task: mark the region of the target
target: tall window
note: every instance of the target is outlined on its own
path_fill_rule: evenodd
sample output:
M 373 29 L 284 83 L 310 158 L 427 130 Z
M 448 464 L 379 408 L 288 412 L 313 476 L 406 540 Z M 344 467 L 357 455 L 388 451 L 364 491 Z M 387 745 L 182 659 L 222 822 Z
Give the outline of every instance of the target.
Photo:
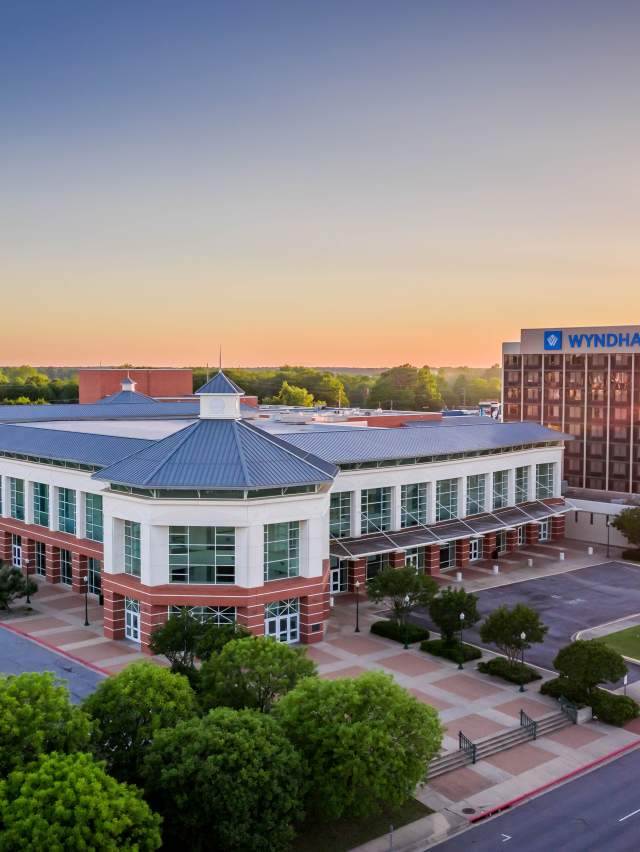
M 525 466 L 515 468 L 515 500 L 516 504 L 520 503 L 527 502 L 528 498 L 529 472 L 529 468 Z
M 443 570 L 455 567 L 456 561 L 456 547 L 455 542 L 450 542 L 440 546 L 440 568 Z
M 472 475 L 467 477 L 467 504 L 466 511 L 467 515 L 473 515 L 483 513 L 485 509 L 486 477 L 484 474 Z
M 72 585 L 72 556 L 70 551 L 62 548 L 59 552 L 60 558 L 60 583 L 67 585 Z
M 76 492 L 72 489 L 64 488 L 60 488 L 58 494 L 58 529 L 63 532 L 71 534 L 75 534 L 76 530 Z
M 436 521 L 442 521 L 456 518 L 458 514 L 458 483 L 457 479 L 445 479 L 436 482 Z
M 401 527 L 410 527 L 419 524 L 424 525 L 427 521 L 427 483 L 417 483 L 401 486 Z
M 371 579 L 381 572 L 390 567 L 390 558 L 389 553 L 381 553 L 366 557 L 366 579 L 367 581 Z
M 42 576 L 46 576 L 46 545 L 42 542 L 35 542 L 34 547 L 35 564 L 36 574 Z
M 170 581 L 184 583 L 235 583 L 235 529 L 231 527 L 197 527 L 169 527 L 169 557 Z
M 99 595 L 101 592 L 101 562 L 94 558 L 89 558 L 87 561 L 87 573 L 88 591 L 90 594 Z
M 140 532 L 140 523 L 129 521 L 124 521 L 124 569 L 126 573 L 136 577 L 140 577 L 141 571 L 141 555 Z
M 536 499 L 540 500 L 553 496 L 554 476 L 553 463 L 545 463 L 536 465 Z
M 49 527 L 49 486 L 45 484 L 35 482 L 33 486 L 33 516 L 34 524 L 40 525 L 45 527 Z
M 201 623 L 206 624 L 214 624 L 220 626 L 230 624 L 234 624 L 236 620 L 236 611 L 235 607 L 214 606 L 190 606 L 185 607 L 172 605 L 168 607 L 168 613 L 169 617 L 180 615 L 182 611 L 186 609 L 192 617 Z
M 351 502 L 352 492 L 340 492 L 331 494 L 330 501 L 330 535 L 335 538 L 339 538 L 349 536 L 351 531 Z
M 361 531 L 363 534 L 383 530 L 389 530 L 391 527 L 391 487 L 367 489 L 361 492 Z
M 493 509 L 499 509 L 508 506 L 508 470 L 502 470 L 493 472 L 492 505 Z
M 85 504 L 85 534 L 87 539 L 99 542 L 103 542 L 103 500 L 102 496 L 97 494 L 87 493 Z
M 12 534 L 11 538 L 12 546 L 12 566 L 15 567 L 20 568 L 22 564 L 22 540 L 20 535 Z
M 264 525 L 264 581 L 282 579 L 299 575 L 300 559 L 300 525 L 298 521 Z
M 25 517 L 24 484 L 24 480 L 14 478 L 10 478 L 10 513 L 12 518 L 24 521 Z

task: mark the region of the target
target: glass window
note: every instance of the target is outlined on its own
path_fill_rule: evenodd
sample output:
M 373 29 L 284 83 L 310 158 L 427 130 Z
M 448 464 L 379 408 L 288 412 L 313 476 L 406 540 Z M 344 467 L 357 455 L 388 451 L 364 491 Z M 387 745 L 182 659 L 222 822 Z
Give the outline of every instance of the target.
M 391 487 L 367 489 L 361 492 L 361 531 L 363 534 L 367 533 L 390 530 L 391 526 Z
M 72 585 L 72 556 L 70 551 L 62 548 L 59 552 L 60 558 L 60 583 L 67 585 Z
M 103 500 L 102 496 L 97 494 L 87 493 L 85 503 L 85 534 L 87 539 L 99 542 L 103 542 Z
M 235 583 L 235 529 L 231 527 L 197 527 L 169 527 L 169 562 L 171 582 L 192 583 Z
M 554 476 L 553 463 L 545 463 L 536 465 L 536 499 L 540 500 L 553 496 Z
M 335 538 L 348 537 L 351 532 L 351 502 L 352 492 L 340 492 L 331 494 L 330 501 L 330 535 Z
M 282 579 L 299 575 L 300 551 L 300 525 L 298 521 L 264 525 L 264 581 Z
M 60 488 L 58 492 L 58 530 L 64 532 L 71 534 L 75 534 L 76 530 L 76 492 L 72 489 L 64 488 Z
M 502 470 L 500 471 L 495 471 L 493 474 L 492 505 L 493 509 L 497 509 L 502 508 L 508 505 L 508 470 Z
M 10 488 L 10 513 L 12 518 L 24 521 L 25 517 L 24 486 L 24 479 L 9 478 Z
M 12 566 L 15 567 L 20 568 L 22 564 L 22 541 L 20 535 L 12 534 L 11 538 L 12 546 Z
M 456 547 L 455 542 L 451 542 L 440 546 L 440 566 L 441 570 L 447 569 L 455 567 L 456 561 Z
M 458 513 L 458 483 L 457 479 L 437 480 L 436 487 L 436 521 L 441 521 L 456 518 Z
M 89 558 L 87 562 L 88 590 L 89 594 L 99 595 L 101 592 L 101 562 L 94 558 Z
M 34 550 L 36 574 L 42 576 L 46 576 L 46 545 L 42 542 L 35 542 L 34 546 Z
M 190 606 L 185 607 L 173 605 L 168 607 L 168 613 L 169 617 L 180 615 L 182 611 L 186 609 L 193 618 L 204 624 L 214 624 L 219 626 L 231 624 L 234 624 L 236 620 L 236 611 L 235 607 L 214 606 Z
M 284 643 L 293 643 L 299 641 L 299 599 L 288 599 L 269 603 L 265 607 L 265 636 L 273 638 Z
M 515 468 L 515 504 L 527 502 L 528 498 L 529 468 L 525 466 Z
M 139 578 L 141 574 L 141 532 L 139 523 L 130 521 L 124 521 L 124 569 L 126 573 Z
M 422 570 L 425 566 L 425 554 L 426 550 L 424 546 L 417 547 L 411 548 L 405 552 L 405 564 L 417 570 Z
M 486 474 L 479 474 L 473 475 L 467 477 L 467 504 L 466 511 L 467 515 L 475 515 L 485 512 Z
M 33 485 L 33 520 L 34 524 L 40 525 L 45 527 L 49 527 L 49 486 L 42 483 L 35 482 Z
M 401 528 L 409 527 L 417 525 L 423 525 L 427 523 L 427 483 L 406 484 L 401 487 Z
M 382 554 L 371 555 L 366 558 L 366 581 L 370 580 L 382 571 L 390 567 L 390 558 L 389 553 L 380 553 Z

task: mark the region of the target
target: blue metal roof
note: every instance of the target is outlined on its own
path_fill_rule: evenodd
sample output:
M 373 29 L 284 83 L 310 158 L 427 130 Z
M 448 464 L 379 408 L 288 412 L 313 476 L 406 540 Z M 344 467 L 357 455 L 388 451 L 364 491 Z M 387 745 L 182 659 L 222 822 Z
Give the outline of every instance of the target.
M 174 419 L 182 417 L 192 419 L 199 415 L 199 401 L 174 403 L 157 401 L 150 399 L 143 404 L 133 405 L 127 403 L 113 402 L 106 405 L 101 402 L 89 404 L 17 405 L 8 405 L 0 406 L 0 422 L 10 423 L 54 421 L 138 419 Z
M 572 440 L 570 436 L 533 423 L 494 423 L 483 423 L 476 428 L 468 424 L 457 426 L 451 423 L 430 428 L 406 426 L 401 428 L 368 428 L 318 432 L 290 433 L 282 436 L 286 442 L 335 464 L 340 464 L 445 455 L 466 452 L 477 452 L 527 444 L 565 440 Z
M 220 370 L 216 375 L 196 391 L 196 394 L 238 394 L 243 395 L 244 391 L 230 379 Z
M 94 403 L 99 405 L 110 404 L 148 404 L 163 405 L 151 397 L 135 391 L 121 390 Z
M 204 419 L 188 426 L 94 475 L 96 479 L 133 487 L 170 488 L 235 489 L 281 487 L 330 482 L 338 471 L 333 465 L 302 451 L 242 420 Z
M 17 425 L 0 424 L 0 451 L 22 454 L 59 461 L 66 461 L 99 466 L 106 466 L 129 455 L 154 444 L 154 441 L 136 438 L 102 435 L 42 428 L 27 428 Z

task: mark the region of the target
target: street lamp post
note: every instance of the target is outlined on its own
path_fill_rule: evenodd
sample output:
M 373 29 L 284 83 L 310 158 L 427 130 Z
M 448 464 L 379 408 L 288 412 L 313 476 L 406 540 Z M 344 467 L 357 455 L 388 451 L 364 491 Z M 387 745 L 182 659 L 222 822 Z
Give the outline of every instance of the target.
M 25 568 L 26 581 L 27 587 L 27 591 L 26 604 L 29 605 L 31 604 L 29 582 L 30 584 L 29 575 L 29 571 L 30 561 L 28 557 L 25 557 L 23 561 Z
M 610 556 L 610 527 L 611 525 L 608 514 L 606 517 L 607 539 L 606 550 L 606 557 L 609 558 Z
M 88 575 L 85 575 L 83 578 L 85 586 L 85 619 L 84 626 L 89 626 L 88 613 Z
M 523 630 L 520 635 L 521 640 L 522 644 L 521 649 L 521 655 L 522 675 L 519 689 L 520 693 L 525 691 L 524 682 L 525 673 L 524 666 L 524 644 L 526 640 L 526 634 Z
M 408 593 L 404 598 L 405 609 L 404 632 L 404 649 L 408 649 L 408 625 L 407 618 L 410 601 Z
M 460 655 L 458 667 L 459 671 L 463 669 L 464 652 L 463 635 L 463 629 L 465 616 L 464 612 L 459 613 L 460 629 Z
M 356 633 L 360 632 L 359 621 L 359 595 L 360 581 L 356 580 L 355 584 L 356 600 L 356 620 L 355 631 Z

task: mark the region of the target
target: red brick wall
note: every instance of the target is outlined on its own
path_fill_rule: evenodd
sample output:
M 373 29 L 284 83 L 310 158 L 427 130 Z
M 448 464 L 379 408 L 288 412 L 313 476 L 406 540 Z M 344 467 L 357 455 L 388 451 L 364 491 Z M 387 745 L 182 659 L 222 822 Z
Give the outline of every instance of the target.
M 154 397 L 184 396 L 193 394 L 192 377 L 192 371 L 188 369 L 80 369 L 79 374 L 79 403 L 92 403 L 121 390 L 121 382 L 128 374 L 136 383 L 135 391 Z
M 438 412 L 425 413 L 386 415 L 363 415 L 348 417 L 346 421 L 366 421 L 369 426 L 396 427 L 400 427 L 411 421 L 438 421 L 442 419 L 442 414 Z

